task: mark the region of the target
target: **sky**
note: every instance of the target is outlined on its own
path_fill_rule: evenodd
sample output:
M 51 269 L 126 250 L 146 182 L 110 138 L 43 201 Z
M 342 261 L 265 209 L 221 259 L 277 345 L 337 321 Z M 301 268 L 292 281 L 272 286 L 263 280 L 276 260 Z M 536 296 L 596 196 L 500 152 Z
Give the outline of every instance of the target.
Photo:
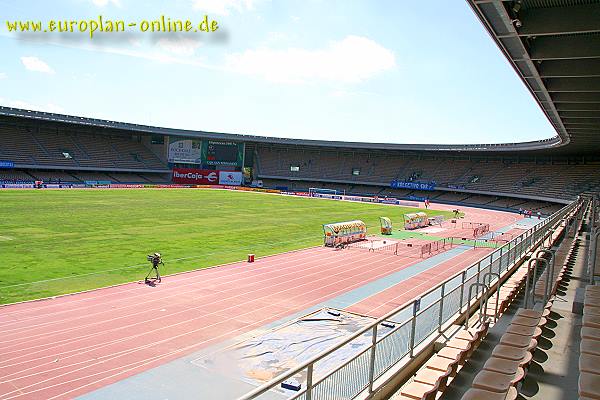
M 544 139 L 556 134 L 533 98 L 464 0 L 401 1 L 397 0 L 181 0 L 159 1 L 107 0 L 0 0 L 0 105 L 171 128 L 292 138 L 392 143 L 432 143 L 447 144 L 515 142 Z M 190 20 L 194 29 L 189 32 L 142 32 L 142 28 L 163 16 L 168 20 Z M 91 21 L 98 21 L 100 15 L 104 21 L 125 21 L 126 32 L 90 32 Z M 47 32 L 10 32 L 7 23 L 39 21 Z M 49 32 L 50 22 L 77 21 L 73 32 Z M 207 32 L 197 29 L 206 16 L 209 25 L 216 20 L 216 31 Z M 78 32 L 79 21 L 86 21 L 88 29 Z

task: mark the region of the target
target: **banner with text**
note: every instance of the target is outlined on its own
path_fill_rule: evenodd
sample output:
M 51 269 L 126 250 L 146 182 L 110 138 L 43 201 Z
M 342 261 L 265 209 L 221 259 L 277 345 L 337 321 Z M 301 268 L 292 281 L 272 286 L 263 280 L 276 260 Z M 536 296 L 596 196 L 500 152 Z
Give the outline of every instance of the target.
M 175 163 L 200 164 L 201 160 L 202 143 L 200 140 L 183 137 L 170 137 L 169 140 L 168 163 Z
M 219 171 L 219 184 L 224 185 L 230 185 L 239 186 L 242 184 L 243 180 L 243 173 L 241 172 L 227 171 Z
M 172 178 L 172 182 L 182 184 L 218 184 L 219 178 L 219 171 L 213 170 L 207 170 L 184 168 L 173 168 Z
M 425 182 L 404 181 L 398 180 L 394 180 L 390 183 L 391 188 L 400 189 L 407 189 L 420 190 L 431 191 L 435 190 L 436 183 L 435 181 Z

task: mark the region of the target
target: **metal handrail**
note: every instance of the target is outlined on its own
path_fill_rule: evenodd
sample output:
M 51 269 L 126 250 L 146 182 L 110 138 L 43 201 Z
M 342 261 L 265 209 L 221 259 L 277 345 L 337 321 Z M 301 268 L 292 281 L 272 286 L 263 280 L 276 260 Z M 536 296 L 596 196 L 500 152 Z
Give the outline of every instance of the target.
M 499 303 L 500 287 L 500 279 L 501 277 L 499 273 L 489 272 L 483 276 L 484 285 L 488 276 L 490 277 L 490 281 L 487 287 L 491 287 L 492 279 L 491 277 L 496 277 L 498 281 L 498 286 L 496 290 L 496 298 L 494 314 L 494 323 L 497 321 L 498 317 L 498 307 Z M 487 303 L 486 305 L 486 311 L 487 309 Z
M 600 229 L 596 228 L 590 236 L 591 254 L 589 262 L 588 260 L 589 270 L 589 283 L 592 284 L 594 283 L 594 280 L 596 265 L 597 250 L 598 236 L 600 236 Z M 592 230 L 594 229 L 592 225 Z
M 531 266 L 533 262 L 536 262 L 536 266 L 533 270 L 533 277 L 532 284 L 533 286 L 531 292 L 533 293 L 532 298 L 532 308 L 535 304 L 535 289 L 537 282 L 537 276 L 538 262 L 546 263 L 546 268 L 548 265 L 548 261 L 544 258 L 539 257 L 535 257 L 530 259 L 528 263 L 526 282 L 525 295 L 524 308 L 528 308 L 529 301 L 529 297 L 530 289 L 529 291 L 530 281 L 530 275 L 532 267 Z
M 482 295 L 479 299 L 480 304 L 479 311 L 479 318 L 478 318 L 480 325 L 482 322 L 482 313 L 484 302 L 487 310 L 487 299 L 488 301 L 487 293 L 488 289 L 489 291 L 489 286 L 483 283 L 477 282 L 473 282 L 469 287 L 468 295 L 467 300 L 467 312 L 470 307 L 470 303 L 472 292 L 473 287 L 477 287 L 477 297 L 479 294 L 479 287 L 483 287 Z M 469 328 L 469 319 L 467 316 L 465 319 L 465 330 Z
M 550 270 L 546 275 L 546 285 L 544 295 L 543 304 L 546 305 L 553 290 L 554 285 L 550 286 L 550 278 L 554 279 L 555 267 L 555 252 L 550 249 L 541 249 L 536 252 L 536 258 L 540 257 L 543 253 L 550 256 L 549 262 L 549 266 Z
M 405 310 L 408 306 L 413 305 L 413 313 L 411 318 L 400 324 L 404 325 L 410 321 L 414 325 L 417 316 L 414 310 L 415 304 L 419 299 L 406 302 L 356 332 L 349 337 L 305 361 L 296 367 L 276 377 L 242 396 L 237 400 L 247 400 L 252 399 L 272 389 L 282 382 L 306 369 L 312 371 L 314 364 L 328 355 L 351 342 L 370 330 L 376 333 L 376 327 L 397 314 Z M 466 271 L 485 260 L 491 257 L 506 246 L 509 246 L 511 242 L 523 244 L 517 255 L 516 245 L 514 260 L 521 256 L 533 246 L 540 242 L 542 229 L 552 229 L 560 219 L 581 205 L 581 201 L 576 201 L 560 210 L 552 216 L 544 220 L 494 251 L 494 252 L 481 258 L 478 262 L 473 264 L 468 268 L 453 275 L 443 282 L 430 289 L 420 297 L 423 298 L 442 287 L 459 276 L 465 277 Z M 309 382 L 311 387 L 306 389 L 305 393 L 310 396 L 314 387 L 313 382 Z M 480 300 L 480 318 L 481 320 L 482 298 L 487 302 L 487 296 L 485 292 Z M 460 284 L 461 290 L 461 309 L 456 311 L 462 311 L 462 297 L 465 281 Z M 374 377 L 370 377 L 368 388 L 372 391 Z M 375 352 L 376 338 L 374 343 L 370 349 Z M 470 306 L 470 297 L 472 293 L 469 293 L 468 302 Z M 410 353 L 414 350 L 411 344 Z M 371 357 L 371 362 L 374 362 L 374 357 Z M 478 285 L 487 286 L 478 282 Z M 371 363 L 370 370 L 374 367 Z M 478 268 L 478 280 L 480 268 Z M 312 373 L 310 379 L 312 380 Z

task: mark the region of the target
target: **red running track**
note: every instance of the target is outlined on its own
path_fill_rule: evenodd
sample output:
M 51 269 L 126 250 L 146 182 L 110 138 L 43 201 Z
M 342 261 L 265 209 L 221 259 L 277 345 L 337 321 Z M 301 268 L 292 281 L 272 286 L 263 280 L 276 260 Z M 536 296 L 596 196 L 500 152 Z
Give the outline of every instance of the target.
M 447 221 L 443 225 L 444 231 L 433 233 L 434 236 L 449 237 L 453 236 L 460 237 L 473 237 L 473 228 L 462 228 L 462 222 L 486 223 L 490 225 L 490 231 L 495 231 L 517 222 L 524 218 L 521 215 L 499 211 L 465 207 L 458 207 L 465 213 L 464 218 L 459 218 L 455 227 Z M 441 204 L 435 204 L 435 209 L 444 210 L 453 210 L 457 206 Z
M 425 292 L 470 266 L 496 249 L 488 248 L 469 249 L 466 253 L 459 255 L 437 265 L 392 287 L 371 296 L 346 308 L 349 311 L 361 314 L 369 315 L 375 317 L 380 317 L 400 306 L 420 296 Z
M 323 248 L 313 248 L 260 259 L 253 264 L 240 263 L 168 277 L 156 287 L 134 283 L 58 298 L 0 307 L 0 400 L 19 399 L 63 399 L 75 397 L 160 365 L 205 347 L 260 327 L 403 269 L 422 260 L 417 258 L 397 256 L 383 252 L 353 251 L 335 251 Z M 453 273 L 470 264 L 470 260 L 456 258 L 353 305 L 348 309 L 379 316 L 408 299 L 434 286 Z M 464 253 L 472 258 L 482 258 L 485 250 Z
M 340 251 L 322 248 L 314 248 L 261 259 L 253 264 L 241 263 L 169 277 L 155 288 L 135 283 L 64 297 L 3 307 L 0 319 L 0 345 L 3 351 L 0 357 L 0 399 L 48 399 L 71 398 L 101 387 L 213 344 L 256 328 L 400 270 L 419 261 L 383 253 Z

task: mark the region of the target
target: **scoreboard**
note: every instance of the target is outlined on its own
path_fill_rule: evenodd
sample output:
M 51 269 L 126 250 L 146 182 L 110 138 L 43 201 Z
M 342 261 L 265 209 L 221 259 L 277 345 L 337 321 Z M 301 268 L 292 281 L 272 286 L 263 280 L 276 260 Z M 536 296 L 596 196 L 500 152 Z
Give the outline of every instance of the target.
M 242 167 L 243 165 L 244 147 L 244 143 L 210 140 L 205 140 L 203 143 L 203 164 L 218 166 L 222 165 Z
M 237 143 L 227 142 L 209 142 L 207 148 L 207 155 L 206 157 L 207 161 L 235 162 L 237 162 L 238 154 L 238 147 Z

